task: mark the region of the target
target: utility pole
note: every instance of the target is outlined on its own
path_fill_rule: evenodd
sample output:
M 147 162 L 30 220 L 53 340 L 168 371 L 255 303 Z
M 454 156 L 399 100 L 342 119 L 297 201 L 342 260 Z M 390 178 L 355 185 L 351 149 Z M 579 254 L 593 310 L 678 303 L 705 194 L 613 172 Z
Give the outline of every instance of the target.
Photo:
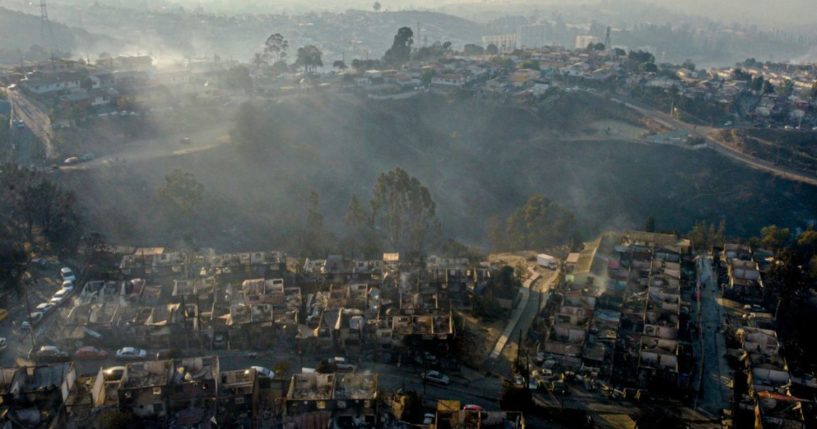
M 48 16 L 46 0 L 40 0 L 41 28 L 41 38 L 44 44 L 46 44 L 50 51 L 52 59 L 53 60 L 55 56 L 54 53 L 55 48 L 54 45 L 55 40 L 52 27 Z

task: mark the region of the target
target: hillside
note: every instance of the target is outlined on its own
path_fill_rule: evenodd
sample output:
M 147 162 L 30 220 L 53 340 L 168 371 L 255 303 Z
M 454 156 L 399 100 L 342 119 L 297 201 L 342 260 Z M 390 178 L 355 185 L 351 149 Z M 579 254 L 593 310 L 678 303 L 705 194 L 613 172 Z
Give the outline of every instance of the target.
M 201 211 L 185 225 L 200 244 L 222 247 L 250 247 L 281 243 L 282 248 L 293 245 L 286 234 L 302 222 L 310 191 L 318 192 L 327 224 L 337 232 L 353 192 L 367 201 L 376 176 L 399 165 L 430 188 L 446 233 L 463 241 L 483 244 L 488 217 L 508 214 L 533 193 L 542 193 L 574 210 L 587 237 L 607 228 L 639 228 L 648 216 L 654 216 L 659 229 L 686 232 L 698 218 L 715 222 L 725 217 L 729 233 L 749 236 L 767 224 L 801 225 L 817 211 L 817 189 L 800 186 L 748 169 L 712 153 L 597 139 L 585 140 L 571 138 L 580 123 L 594 118 L 583 116 L 579 122 L 570 109 L 536 111 L 469 98 L 422 97 L 398 102 L 373 102 L 350 96 L 324 94 L 260 106 L 254 120 L 241 120 L 237 139 L 244 141 L 205 152 L 65 176 L 76 189 L 92 223 L 115 239 L 159 244 L 170 239 L 178 225 L 161 217 L 156 191 L 166 174 L 177 168 L 194 174 L 206 189 Z M 564 95 L 561 105 L 589 102 Z M 599 111 L 605 111 L 605 100 L 594 99 Z M 630 113 L 622 112 L 617 119 L 631 121 Z
M 817 132 L 807 131 L 772 129 L 750 129 L 736 130 L 724 130 L 717 133 L 715 137 L 729 146 L 745 154 L 753 156 L 787 168 L 794 171 L 808 174 L 813 176 L 817 174 Z
M 34 45 L 42 47 L 50 46 L 50 41 L 44 38 L 41 29 L 41 21 L 39 16 L 15 11 L 0 7 L 0 39 L 3 43 L 0 47 L 0 64 L 19 64 L 21 53 L 26 59 L 39 60 L 41 56 L 49 57 L 47 49 L 37 51 L 30 48 Z M 71 52 L 79 47 L 98 42 L 100 38 L 81 29 L 74 28 L 52 21 L 51 26 L 53 33 L 54 47 L 57 51 L 66 52 Z M 50 38 L 46 33 L 45 37 Z

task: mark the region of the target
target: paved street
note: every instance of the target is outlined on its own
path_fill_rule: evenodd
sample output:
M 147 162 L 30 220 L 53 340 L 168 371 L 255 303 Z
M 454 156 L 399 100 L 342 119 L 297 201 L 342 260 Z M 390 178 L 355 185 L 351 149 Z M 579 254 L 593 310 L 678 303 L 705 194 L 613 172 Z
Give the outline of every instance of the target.
M 45 145 L 45 150 L 46 158 L 51 159 L 57 155 L 53 145 L 51 122 L 49 116 L 40 108 L 18 92 L 18 90 L 9 90 L 8 95 L 9 99 L 12 103 L 16 118 L 23 120 L 26 126 L 36 137 L 41 142 Z
M 723 319 L 722 310 L 718 298 L 720 292 L 717 282 L 717 276 L 713 271 L 711 258 L 701 256 L 698 260 L 698 267 L 700 287 L 700 312 L 701 342 L 702 348 L 698 348 L 703 357 L 701 388 L 698 406 L 713 416 L 719 415 L 722 409 L 728 407 L 731 401 L 731 379 L 730 370 L 725 358 L 726 347 L 722 329 L 723 325 Z

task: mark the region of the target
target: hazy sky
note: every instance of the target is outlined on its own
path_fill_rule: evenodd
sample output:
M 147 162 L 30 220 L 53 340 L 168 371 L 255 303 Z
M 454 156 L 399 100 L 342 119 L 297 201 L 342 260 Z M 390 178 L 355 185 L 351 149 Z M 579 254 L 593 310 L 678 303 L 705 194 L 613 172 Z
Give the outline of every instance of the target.
M 785 24 L 800 25 L 810 24 L 817 25 L 817 0 L 639 0 L 643 3 L 656 5 L 687 13 L 705 16 L 729 22 L 749 21 L 761 25 L 781 26 Z M 321 10 L 354 8 L 361 9 L 370 9 L 375 0 L 175 0 L 180 3 L 199 4 L 241 4 L 264 7 L 279 7 L 292 10 L 317 9 Z M 450 5 L 473 4 L 487 6 L 500 6 L 510 4 L 529 4 L 533 7 L 564 4 L 573 5 L 584 3 L 598 3 L 604 0 L 455 0 L 379 0 L 384 10 L 390 10 L 410 8 L 425 8 L 432 9 Z M 629 0 L 605 0 L 610 4 L 631 2 Z

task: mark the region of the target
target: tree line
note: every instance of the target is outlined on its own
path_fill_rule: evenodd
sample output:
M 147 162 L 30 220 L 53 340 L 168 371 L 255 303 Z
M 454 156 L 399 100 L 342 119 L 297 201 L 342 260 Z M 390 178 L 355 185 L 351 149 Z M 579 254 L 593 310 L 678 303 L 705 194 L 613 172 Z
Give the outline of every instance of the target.
M 52 180 L 41 171 L 19 167 L 13 164 L 0 165 L 0 285 L 16 287 L 35 252 L 44 251 L 60 254 L 74 254 L 82 236 L 82 225 L 77 212 L 75 195 Z

